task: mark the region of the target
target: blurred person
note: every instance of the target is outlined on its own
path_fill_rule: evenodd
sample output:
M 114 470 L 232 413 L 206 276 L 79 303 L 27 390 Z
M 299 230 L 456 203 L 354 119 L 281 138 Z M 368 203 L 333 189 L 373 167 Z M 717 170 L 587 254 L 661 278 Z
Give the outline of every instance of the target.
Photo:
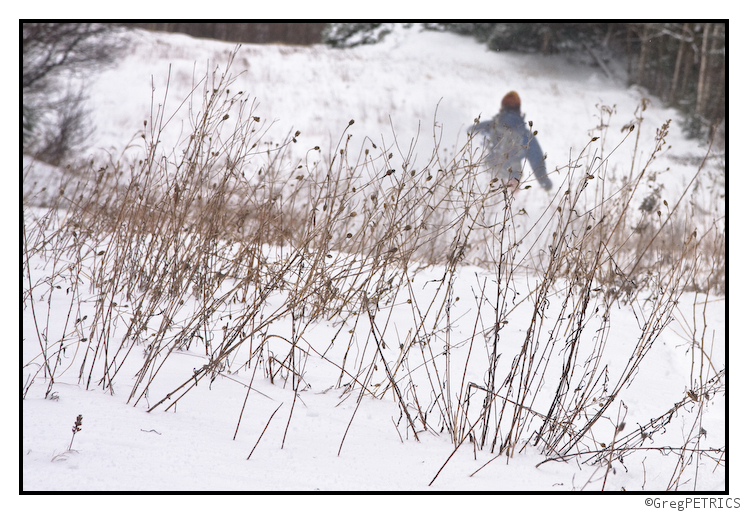
M 494 171 L 499 179 L 503 181 L 512 192 L 518 188 L 521 178 L 523 161 L 527 159 L 540 185 L 547 191 L 552 188 L 552 183 L 547 175 L 544 155 L 538 141 L 533 132 L 528 128 L 520 111 L 520 97 L 515 91 L 511 91 L 502 98 L 500 112 L 491 119 L 474 125 L 467 132 L 471 134 L 483 134 L 488 151 L 485 161 L 488 169 Z

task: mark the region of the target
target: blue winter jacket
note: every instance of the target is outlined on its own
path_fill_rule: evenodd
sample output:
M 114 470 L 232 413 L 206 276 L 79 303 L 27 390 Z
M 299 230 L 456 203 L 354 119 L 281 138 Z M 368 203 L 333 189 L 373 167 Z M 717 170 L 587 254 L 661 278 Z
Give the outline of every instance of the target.
M 503 109 L 490 120 L 479 123 L 470 128 L 468 132 L 473 133 L 481 133 L 485 136 L 488 152 L 486 163 L 490 168 L 495 170 L 506 178 L 513 178 L 519 180 L 522 168 L 522 160 L 527 159 L 531 166 L 536 177 L 543 188 L 549 190 L 553 185 L 548 177 L 542 150 L 537 140 L 526 125 L 522 116 L 517 110 Z

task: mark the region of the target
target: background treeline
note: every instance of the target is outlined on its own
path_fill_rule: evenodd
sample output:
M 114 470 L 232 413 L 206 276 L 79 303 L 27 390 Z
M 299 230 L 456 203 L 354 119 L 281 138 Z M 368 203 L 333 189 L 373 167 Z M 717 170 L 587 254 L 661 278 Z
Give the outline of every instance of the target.
M 322 43 L 322 32 L 327 24 L 323 23 L 280 23 L 128 23 L 123 25 L 127 27 L 138 28 L 155 31 L 174 32 L 183 33 L 195 37 L 216 39 L 226 41 L 261 44 L 276 43 L 281 43 L 303 45 Z
M 678 108 L 686 115 L 686 127 L 692 136 L 708 137 L 713 127 L 724 121 L 726 106 L 726 81 L 727 28 L 725 23 L 711 22 L 685 22 L 679 23 L 494 23 L 468 24 L 442 24 L 442 29 L 472 34 L 495 51 L 513 50 L 517 51 L 550 53 L 586 51 L 605 72 L 610 73 L 605 65 L 613 60 L 623 60 L 627 67 L 627 78 L 629 85 L 639 85 L 668 104 Z

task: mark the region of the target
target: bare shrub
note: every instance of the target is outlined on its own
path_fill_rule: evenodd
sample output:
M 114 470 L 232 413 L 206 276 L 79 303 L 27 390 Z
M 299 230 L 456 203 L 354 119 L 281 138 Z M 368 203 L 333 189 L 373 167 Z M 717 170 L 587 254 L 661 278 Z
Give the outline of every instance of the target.
M 22 135 L 24 151 L 52 164 L 58 165 L 71 156 L 77 146 L 84 142 L 93 130 L 85 105 L 85 95 L 83 90 L 70 85 L 70 79 L 81 79 L 84 72 L 107 66 L 122 50 L 122 41 L 114 37 L 116 29 L 114 24 L 74 23 L 22 23 L 22 56 L 23 128 Z

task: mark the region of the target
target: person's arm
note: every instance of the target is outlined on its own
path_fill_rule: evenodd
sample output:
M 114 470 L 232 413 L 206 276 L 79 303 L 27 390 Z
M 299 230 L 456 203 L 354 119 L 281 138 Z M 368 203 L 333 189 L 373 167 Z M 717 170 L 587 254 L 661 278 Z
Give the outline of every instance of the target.
M 468 133 L 472 134 L 490 130 L 493 124 L 493 120 L 488 120 L 473 125 L 468 129 Z
M 528 149 L 527 158 L 540 185 L 546 190 L 550 190 L 552 186 L 552 183 L 548 177 L 543 152 L 537 140 L 534 136 L 530 135 L 528 143 Z

